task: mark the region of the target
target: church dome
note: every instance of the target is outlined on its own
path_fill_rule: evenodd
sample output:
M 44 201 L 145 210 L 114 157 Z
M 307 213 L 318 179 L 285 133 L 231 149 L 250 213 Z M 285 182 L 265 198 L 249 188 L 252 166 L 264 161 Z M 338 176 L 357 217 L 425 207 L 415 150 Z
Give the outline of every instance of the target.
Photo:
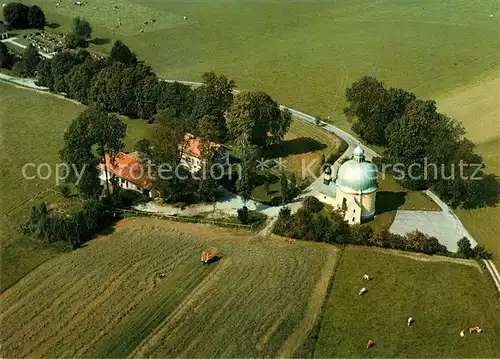
M 337 176 L 337 185 L 342 192 L 347 193 L 361 193 L 363 194 L 375 192 L 378 188 L 377 175 L 377 169 L 374 164 L 367 162 L 360 162 L 353 160 L 348 160 L 340 166 Z

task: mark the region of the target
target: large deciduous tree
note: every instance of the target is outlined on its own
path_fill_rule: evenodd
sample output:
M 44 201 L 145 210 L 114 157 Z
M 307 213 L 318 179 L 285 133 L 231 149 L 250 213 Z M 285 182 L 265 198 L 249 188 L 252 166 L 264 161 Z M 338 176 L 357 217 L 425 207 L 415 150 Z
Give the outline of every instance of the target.
M 11 67 L 13 63 L 13 58 L 8 49 L 6 45 L 2 42 L 0 42 L 0 68 L 11 68 Z
M 22 59 L 14 64 L 13 70 L 16 74 L 22 77 L 31 77 L 35 76 L 39 63 L 40 65 L 41 58 L 38 52 L 34 46 L 31 43 L 26 49 Z
M 237 139 L 243 136 L 247 137 L 251 144 L 263 147 L 279 142 L 283 138 L 290 125 L 291 119 L 291 115 L 288 110 L 280 110 L 278 103 L 272 99 L 269 95 L 263 92 L 244 92 L 237 95 L 233 103 L 227 112 L 227 122 L 230 138 Z
M 67 45 L 71 48 L 75 48 L 78 46 L 84 47 L 87 46 L 88 42 L 91 38 L 92 34 L 92 28 L 89 22 L 79 17 L 77 17 L 72 20 L 72 25 L 70 33 L 67 36 Z
M 9 27 L 19 29 L 25 29 L 29 27 L 29 23 L 28 18 L 29 7 L 21 3 L 11 2 L 6 5 L 3 9 L 3 15 L 5 20 Z
M 123 150 L 123 141 L 126 131 L 126 127 L 116 115 L 106 113 L 104 110 L 96 108 L 89 108 L 80 114 L 70 125 L 64 136 L 64 146 L 61 152 L 61 157 L 71 168 L 70 181 L 76 182 L 79 172 L 82 171 L 80 181 L 76 183 L 80 196 L 85 199 L 98 198 L 100 194 L 100 187 L 99 174 L 97 168 L 98 163 L 105 163 L 104 159 L 107 152 L 112 160 L 118 151 Z M 108 196 L 110 192 L 108 186 Z
M 45 14 L 44 13 L 40 7 L 36 5 L 32 5 L 29 9 L 27 13 L 27 17 L 28 23 L 30 28 L 33 28 L 43 30 L 45 26 L 46 22 Z

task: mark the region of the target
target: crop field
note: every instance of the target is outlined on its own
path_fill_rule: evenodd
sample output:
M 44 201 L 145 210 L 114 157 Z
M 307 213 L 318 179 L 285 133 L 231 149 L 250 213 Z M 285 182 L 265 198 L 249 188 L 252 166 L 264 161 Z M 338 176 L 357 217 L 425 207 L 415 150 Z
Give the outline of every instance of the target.
M 62 254 L 43 264 L 7 290 L 3 295 L 0 317 L 3 324 L 0 330 L 1 356 L 6 357 L 271 357 L 311 356 L 313 347 L 315 356 L 366 356 L 365 342 L 371 338 L 377 343 L 369 354 L 408 356 L 475 356 L 494 357 L 500 354 L 494 344 L 500 339 L 499 314 L 492 285 L 471 261 L 464 265 L 423 256 L 426 262 L 368 248 L 346 248 L 341 258 L 339 249 L 331 245 L 298 241 L 289 244 L 282 238 L 258 238 L 248 232 L 143 218 L 129 218 L 118 223 L 111 234 L 97 238 L 77 251 Z M 200 252 L 208 246 L 216 246 L 224 255 L 220 261 L 210 265 L 201 265 Z M 480 336 L 458 337 L 460 330 L 478 324 L 486 331 Z M 410 314 L 417 320 L 407 333 L 406 319 Z M 370 290 L 364 297 L 357 297 L 360 286 L 367 286 Z M 375 278 L 368 284 L 361 280 L 365 271 Z M 333 284 L 323 315 L 322 310 L 331 280 Z M 319 342 L 311 339 L 319 328 Z M 315 326 L 321 317 L 321 327 Z
M 317 313 L 320 309 L 338 252 L 334 246 L 303 242 L 288 244 L 282 239 L 252 238 L 250 232 L 231 232 L 223 229 L 148 219 L 128 219 L 120 222 L 111 235 L 96 239 L 80 250 L 60 255 L 32 272 L 4 293 L 2 303 L 0 338 L 3 357 L 122 357 L 126 356 L 189 357 L 289 356 L 300 345 L 314 325 Z M 200 252 L 208 246 L 216 246 L 225 256 L 220 262 L 205 267 L 200 261 Z
M 57 197 L 54 174 L 46 180 L 38 179 L 28 180 L 23 177 L 22 168 L 27 163 L 41 164 L 46 163 L 54 169 L 54 165 L 59 162 L 59 150 L 62 146 L 63 135 L 68 125 L 85 107 L 49 94 L 42 93 L 0 82 L 0 94 L 2 101 L 0 123 L 1 132 L 0 139 L 0 160 L 2 164 L 0 171 L 0 200 L 2 204 L 0 209 L 1 259 L 1 289 L 7 287 L 53 254 L 54 250 L 34 246 L 31 241 L 20 238 L 19 226 L 25 219 L 34 203 L 41 200 L 50 201 Z M 126 142 L 128 149 L 148 131 L 145 121 L 134 121 L 125 119 L 128 129 Z M 28 168 L 27 175 L 32 176 L 37 173 L 33 168 Z M 42 177 L 47 174 L 47 167 L 41 170 Z

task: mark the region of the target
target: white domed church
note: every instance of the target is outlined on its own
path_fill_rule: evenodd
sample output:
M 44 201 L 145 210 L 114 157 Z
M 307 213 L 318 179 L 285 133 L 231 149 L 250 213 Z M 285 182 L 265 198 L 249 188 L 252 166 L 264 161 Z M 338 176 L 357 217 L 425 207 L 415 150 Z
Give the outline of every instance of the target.
M 354 150 L 352 159 L 345 162 L 339 167 L 335 180 L 330 164 L 324 169 L 323 178 L 323 182 L 320 186 L 317 197 L 322 202 L 344 210 L 345 212 L 345 218 L 349 224 L 361 223 L 374 217 L 375 213 L 375 209 L 376 193 L 378 188 L 377 175 L 377 170 L 375 165 L 366 161 L 364 151 L 359 144 Z

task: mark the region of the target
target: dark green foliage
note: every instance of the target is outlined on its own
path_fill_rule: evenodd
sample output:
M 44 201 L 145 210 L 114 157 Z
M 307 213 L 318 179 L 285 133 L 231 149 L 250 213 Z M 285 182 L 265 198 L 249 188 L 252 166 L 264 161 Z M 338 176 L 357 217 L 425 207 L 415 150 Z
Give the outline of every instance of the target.
M 70 187 L 67 183 L 63 183 L 59 185 L 59 190 L 62 196 L 62 197 L 66 198 L 70 197 L 71 192 Z
M 241 172 L 237 181 L 236 180 L 236 185 L 237 193 L 241 196 L 245 203 L 251 198 L 252 189 L 253 189 L 256 177 L 256 161 L 258 157 L 258 151 L 256 147 L 251 145 L 245 140 L 242 144 Z
M 417 231 L 409 233 L 405 236 L 393 234 L 386 230 L 375 232 L 368 226 L 360 225 L 349 226 L 344 219 L 342 212 L 337 210 L 327 214 L 321 211 L 313 212 L 318 209 L 312 200 L 303 203 L 303 207 L 298 210 L 295 214 L 291 215 L 291 210 L 287 207 L 282 208 L 272 230 L 274 234 L 298 239 L 331 243 L 364 245 L 432 254 L 450 255 L 445 246 L 440 244 L 437 239 Z M 478 248 L 478 252 L 481 252 L 481 248 Z
M 12 55 L 9 51 L 6 45 L 2 42 L 0 42 L 0 68 L 5 68 L 10 69 L 14 63 L 14 59 Z
M 161 82 L 160 85 L 158 102 L 156 107 L 158 112 L 163 111 L 167 111 L 171 116 L 179 118 L 188 118 L 193 110 L 195 102 L 195 93 L 189 86 L 176 82 L 171 83 L 167 82 Z M 187 130 L 193 130 L 191 128 Z
M 291 123 L 291 113 L 287 110 L 280 110 L 279 104 L 275 101 L 267 94 L 263 92 L 242 92 L 236 96 L 234 102 L 228 110 L 226 115 L 229 134 L 230 138 L 237 139 L 244 136 L 248 138 L 251 143 L 261 147 L 265 147 L 280 142 L 288 130 Z
M 160 84 L 158 78 L 154 75 L 150 75 L 140 80 L 137 85 L 135 94 L 136 98 L 136 110 L 135 110 L 137 117 L 148 120 L 152 118 L 156 113 L 156 109 L 159 98 L 160 92 Z
M 69 181 L 76 183 L 80 196 L 86 199 L 90 198 L 93 199 L 99 198 L 101 190 L 99 176 L 96 166 L 100 163 L 104 163 L 104 154 L 107 153 L 112 157 L 123 148 L 123 138 L 125 137 L 126 127 L 116 115 L 106 113 L 103 109 L 89 108 L 78 116 L 70 125 L 64 136 L 64 146 L 60 153 L 63 161 L 71 166 L 72 170 L 70 174 Z M 84 170 L 82 178 L 78 182 L 76 171 Z M 111 191 L 107 188 L 109 195 Z
M 243 206 L 243 207 L 237 210 L 237 214 L 239 221 L 243 224 L 247 224 L 249 219 L 249 212 L 247 207 L 245 206 Z
M 76 53 L 65 51 L 56 54 L 51 60 L 43 60 L 38 69 L 38 85 L 48 87 L 50 91 L 61 93 L 61 92 L 68 93 L 71 86 L 71 93 L 73 94 L 78 85 L 82 85 L 74 75 L 74 71 L 71 77 L 69 75 L 73 70 L 78 68 L 86 59 L 90 59 L 90 54 L 86 51 L 80 51 Z M 76 83 L 71 83 L 71 80 L 76 80 Z M 85 89 L 78 88 L 77 92 Z
M 477 259 L 482 259 L 491 260 L 493 256 L 491 252 L 486 249 L 483 245 L 477 244 L 473 249 L 473 257 Z
M 205 202 L 213 202 L 216 200 L 219 188 L 219 182 L 213 177 L 219 178 L 220 174 L 215 171 L 216 168 L 215 164 L 218 163 L 217 158 L 217 153 L 209 146 L 209 142 L 207 140 L 203 140 L 201 144 L 201 149 L 202 167 L 197 174 L 198 182 L 198 187 L 196 195 L 199 200 Z
M 26 49 L 24 54 L 21 60 L 15 63 L 13 70 L 18 76 L 23 77 L 33 77 L 36 73 L 38 67 L 41 60 L 41 58 L 38 52 L 31 43 Z
M 344 109 L 345 114 L 350 118 L 355 120 L 353 126 L 353 130 L 361 136 L 366 142 L 381 145 L 387 144 L 385 130 L 390 123 L 402 116 L 408 104 L 416 99 L 415 95 L 398 88 L 392 88 L 388 89 L 384 88 L 383 83 L 372 77 L 365 76 L 354 83 L 351 87 L 346 90 L 346 98 L 348 102 L 348 107 Z
M 137 65 L 137 58 L 135 54 L 121 41 L 117 39 L 113 45 L 109 55 L 110 60 L 120 62 L 128 66 Z
M 29 24 L 28 17 L 29 7 L 23 4 L 15 2 L 7 4 L 3 9 L 3 15 L 5 20 L 9 27 L 17 29 L 24 29 L 29 28 Z
M 317 198 L 312 196 L 307 196 L 303 202 L 303 208 L 307 211 L 311 213 L 316 213 L 321 211 L 324 207 L 323 203 L 320 202 Z
M 45 203 L 33 207 L 30 217 L 23 227 L 24 232 L 40 240 L 47 241 L 48 243 L 65 242 L 69 243 L 74 250 L 82 244 L 91 239 L 112 221 L 113 216 L 109 209 L 103 202 L 91 200 L 84 203 L 83 209 L 67 215 L 61 216 L 54 214 L 47 210 Z
M 46 22 L 46 20 L 45 15 L 41 8 L 36 5 L 30 7 L 27 14 L 27 18 L 30 29 L 31 28 L 43 30 L 45 26 Z
M 96 60 L 91 57 L 87 57 L 84 62 L 73 67 L 66 75 L 65 79 L 67 87 L 67 96 L 71 98 L 75 99 L 84 104 L 88 104 L 88 94 L 93 78 L 104 66 L 104 61 Z
M 468 258 L 472 257 L 474 253 L 469 239 L 466 237 L 462 237 L 457 243 L 457 247 L 458 247 L 457 251 L 457 255 L 462 258 Z
M 77 17 L 72 20 L 72 26 L 71 31 L 66 38 L 67 42 L 67 46 L 71 48 L 75 48 L 79 46 L 81 47 L 85 47 L 88 45 L 88 41 L 91 39 L 92 31 L 91 24 L 90 26 L 89 22 L 79 17 Z

